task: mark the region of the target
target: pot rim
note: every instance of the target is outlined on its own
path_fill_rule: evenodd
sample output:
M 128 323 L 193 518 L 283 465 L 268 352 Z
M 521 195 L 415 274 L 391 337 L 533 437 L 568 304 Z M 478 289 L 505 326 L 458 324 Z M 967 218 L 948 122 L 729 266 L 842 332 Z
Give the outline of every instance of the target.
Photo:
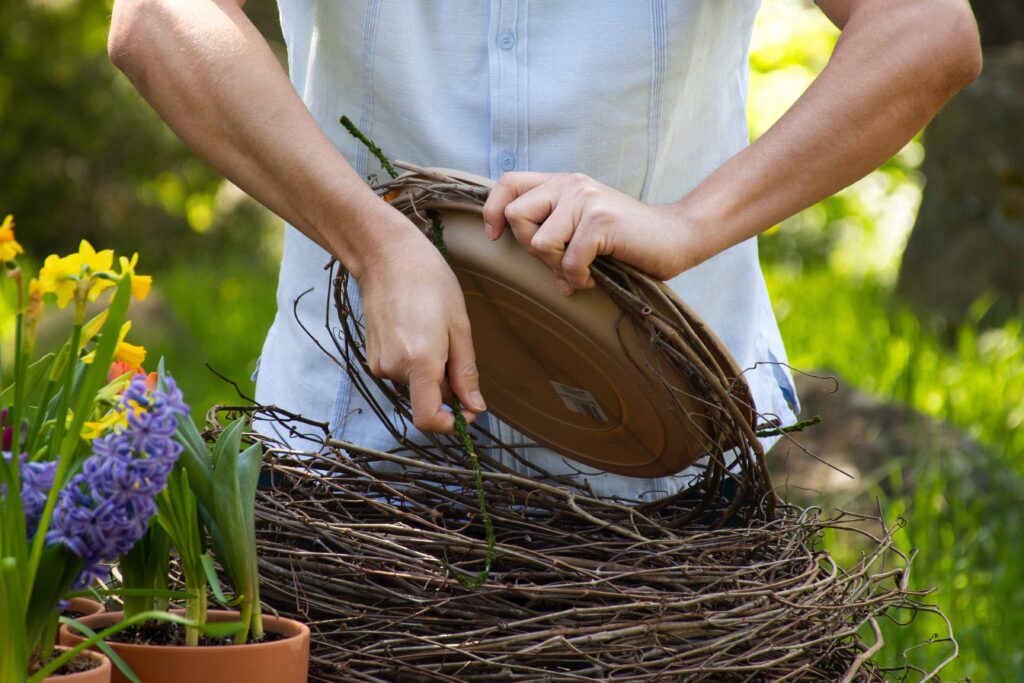
M 69 605 L 69 609 L 74 609 L 76 605 L 79 607 L 83 607 L 88 605 L 90 609 L 96 609 L 94 611 L 84 614 L 83 618 L 96 614 L 105 613 L 107 612 L 105 605 L 101 602 L 92 598 L 79 596 L 68 600 Z M 81 609 L 76 611 L 82 611 Z
M 112 670 L 112 663 L 108 657 L 100 652 L 89 649 L 85 649 L 76 656 L 84 655 L 93 660 L 99 660 L 99 665 L 88 670 L 64 674 L 52 674 L 43 679 L 43 683 L 51 682 L 56 683 L 74 682 L 98 675 L 102 676 L 106 671 L 107 675 L 106 680 L 110 680 L 110 673 Z M 65 646 L 57 645 L 55 649 L 64 650 L 70 649 L 74 646 Z
M 270 642 L 250 642 L 243 644 L 233 644 L 194 646 L 123 643 L 108 640 L 108 644 L 118 650 L 139 651 L 156 648 L 163 649 L 173 649 L 177 652 L 185 653 L 196 652 L 215 652 L 221 650 L 241 651 L 279 647 L 288 647 L 295 639 L 309 639 L 310 629 L 305 623 L 291 619 L 262 613 L 261 618 L 265 629 L 286 637 Z M 91 615 L 77 620 L 94 629 L 93 623 L 109 620 L 108 626 L 123 619 L 123 611 L 117 611 Z M 208 622 L 222 622 L 238 616 L 239 612 L 226 610 L 211 610 L 207 611 Z M 61 626 L 61 632 L 78 641 L 87 640 L 83 635 L 71 630 L 66 624 Z M 172 608 L 171 613 L 183 615 L 185 610 Z M 288 629 L 283 631 L 275 626 L 282 626 Z M 289 634 L 288 630 L 295 631 Z

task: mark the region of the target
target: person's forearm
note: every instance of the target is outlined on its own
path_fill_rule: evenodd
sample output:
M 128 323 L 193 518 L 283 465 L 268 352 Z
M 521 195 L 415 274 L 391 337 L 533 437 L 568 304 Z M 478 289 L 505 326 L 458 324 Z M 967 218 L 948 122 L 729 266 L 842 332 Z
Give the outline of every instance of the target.
M 693 225 L 700 246 L 682 257 L 681 271 L 728 247 L 753 236 L 865 176 L 894 154 L 922 128 L 948 99 L 978 76 L 981 60 L 976 27 L 966 3 L 943 0 L 820 0 L 819 5 L 844 29 L 829 64 L 798 101 L 772 128 L 745 150 L 733 157 L 676 205 L 686 221 Z
M 376 246 L 382 247 L 388 231 L 369 229 L 385 222 L 387 206 L 376 197 L 326 137 L 296 93 L 265 40 L 240 9 L 238 0 L 118 0 L 114 8 L 108 49 L 112 59 L 181 139 L 234 183 L 340 259 L 357 277 Z

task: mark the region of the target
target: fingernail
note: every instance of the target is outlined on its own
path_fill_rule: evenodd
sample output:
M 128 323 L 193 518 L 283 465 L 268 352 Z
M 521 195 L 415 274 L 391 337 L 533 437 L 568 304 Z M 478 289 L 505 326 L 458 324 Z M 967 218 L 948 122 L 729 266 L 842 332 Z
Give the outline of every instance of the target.
M 570 284 L 563 280 L 556 280 L 556 285 L 561 294 L 566 296 L 570 295 L 574 291 Z
M 485 222 L 484 226 L 486 238 L 493 240 L 494 238 L 494 231 L 495 233 L 494 227 L 490 224 Z
M 478 391 L 472 391 L 470 394 L 470 401 L 474 409 L 481 412 L 486 410 L 486 405 L 483 399 L 482 394 Z

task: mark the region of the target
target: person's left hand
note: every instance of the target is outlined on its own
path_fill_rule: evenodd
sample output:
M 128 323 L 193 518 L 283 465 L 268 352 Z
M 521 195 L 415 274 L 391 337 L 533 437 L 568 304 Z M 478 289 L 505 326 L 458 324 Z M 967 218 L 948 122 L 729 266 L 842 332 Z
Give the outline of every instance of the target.
M 519 243 L 554 271 L 558 288 L 564 294 L 595 286 L 589 268 L 597 256 L 608 255 L 665 281 L 705 259 L 698 253 L 699 241 L 694 238 L 693 230 L 675 205 L 650 206 L 579 173 L 510 172 L 503 175 L 493 189 L 483 209 L 486 235 L 491 240 L 499 239 L 507 223 Z

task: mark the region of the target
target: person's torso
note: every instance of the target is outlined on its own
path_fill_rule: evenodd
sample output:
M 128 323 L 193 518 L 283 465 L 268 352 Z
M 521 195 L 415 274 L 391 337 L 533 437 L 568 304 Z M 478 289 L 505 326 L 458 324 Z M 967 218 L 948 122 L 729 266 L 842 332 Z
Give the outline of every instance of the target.
M 758 0 L 652 0 L 648 2 L 601 0 L 579 3 L 550 0 L 418 0 L 279 0 L 294 84 L 322 127 L 363 176 L 379 172 L 379 167 L 339 124 L 340 115 L 348 115 L 391 156 L 420 164 L 456 168 L 495 178 L 508 170 L 580 171 L 631 195 L 656 203 L 676 200 L 748 143 L 745 113 L 749 40 Z
M 293 84 L 331 141 L 364 178 L 384 176 L 375 159 L 338 123 L 346 114 L 391 157 L 422 165 L 455 168 L 495 178 L 510 170 L 581 172 L 648 203 L 678 200 L 748 142 L 745 114 L 749 40 L 759 0 L 592 0 L 583 4 L 551 0 L 418 0 L 278 0 Z M 758 263 L 756 240 L 747 240 L 669 282 L 724 341 L 743 368 L 786 360 Z M 288 227 L 278 295 L 279 312 L 265 349 L 280 377 L 267 392 L 292 393 L 295 408 L 321 419 L 341 419 L 354 401 L 332 387 L 316 389 L 324 372 L 343 377 L 322 357 L 284 359 L 287 346 L 309 342 L 294 321 L 294 314 L 322 322 L 326 280 L 320 267 L 329 258 L 318 246 Z M 787 374 L 773 364 L 746 373 L 761 411 L 792 416 L 781 396 L 792 389 Z M 314 291 L 293 308 L 294 297 L 312 287 Z

